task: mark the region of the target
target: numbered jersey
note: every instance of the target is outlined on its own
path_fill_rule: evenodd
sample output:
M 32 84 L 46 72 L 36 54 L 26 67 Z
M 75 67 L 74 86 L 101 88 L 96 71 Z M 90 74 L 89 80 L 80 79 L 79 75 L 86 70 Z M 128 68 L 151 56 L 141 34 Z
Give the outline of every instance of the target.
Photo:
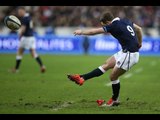
M 121 19 L 117 17 L 118 18 L 113 19 L 112 24 L 108 25 L 103 27 L 104 31 L 111 33 L 119 42 L 121 45 L 123 50 L 127 50 L 131 52 L 138 52 L 139 48 L 138 47 L 138 40 L 136 34 L 134 30 L 133 23 L 127 19 Z
M 24 31 L 23 36 L 33 36 L 33 23 L 31 18 L 27 12 L 25 15 L 21 20 L 22 25 L 26 26 L 26 30 Z

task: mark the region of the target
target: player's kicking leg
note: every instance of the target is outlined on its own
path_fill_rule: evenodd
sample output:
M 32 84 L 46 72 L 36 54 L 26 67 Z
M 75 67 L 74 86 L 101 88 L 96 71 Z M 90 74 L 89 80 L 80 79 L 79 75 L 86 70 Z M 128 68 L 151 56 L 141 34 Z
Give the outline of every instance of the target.
M 32 57 L 34 57 L 39 65 L 40 66 L 40 70 L 43 74 L 46 70 L 46 67 L 44 66 L 40 57 L 36 52 L 35 49 L 30 49 L 30 50 Z
M 103 75 L 106 71 L 114 67 L 116 62 L 114 56 L 113 56 L 108 59 L 107 60 L 103 65 L 86 74 L 82 74 L 82 75 L 79 74 L 67 75 L 70 80 L 75 82 L 75 83 L 79 85 L 83 85 L 83 83 L 87 80 L 92 79 L 90 78 L 97 77 Z

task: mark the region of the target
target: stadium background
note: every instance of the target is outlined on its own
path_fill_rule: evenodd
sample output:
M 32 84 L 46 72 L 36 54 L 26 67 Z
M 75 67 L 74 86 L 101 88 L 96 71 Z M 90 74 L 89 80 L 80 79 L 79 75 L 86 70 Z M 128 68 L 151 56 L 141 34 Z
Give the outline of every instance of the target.
M 159 81 L 160 61 L 159 57 L 160 53 L 160 6 L 25 6 L 26 8 L 31 14 L 33 16 L 35 28 L 35 35 L 37 39 L 37 49 L 47 69 L 46 73 L 42 74 L 40 73 L 39 68 L 34 59 L 28 54 L 24 54 L 19 73 L 14 74 L 9 71 L 15 64 L 16 53 L 18 42 L 17 33 L 6 28 L 3 21 L 5 16 L 12 14 L 16 16 L 16 8 L 19 6 L 0 6 L 0 92 L 0 114 L 70 114 L 160 114 L 160 101 L 159 90 L 160 86 Z M 97 106 L 96 99 L 103 99 L 108 100 L 111 96 L 111 84 L 109 78 L 110 70 L 100 77 L 87 81 L 83 86 L 79 86 L 68 80 L 66 75 L 69 73 L 77 73 L 81 74 L 86 73 L 94 69 L 100 65 L 112 54 L 119 50 L 120 47 L 116 40 L 111 36 L 107 34 L 87 37 L 83 36 L 74 36 L 73 31 L 78 28 L 86 29 L 100 26 L 99 21 L 99 17 L 103 11 L 109 9 L 116 15 L 122 18 L 126 17 L 129 18 L 143 28 L 143 45 L 140 51 L 141 53 L 139 63 L 136 65 L 128 72 L 120 78 L 121 82 L 121 92 L 120 97 L 121 105 L 114 108 L 101 108 Z
M 95 54 L 99 55 L 104 54 L 112 54 L 120 49 L 118 42 L 114 38 L 107 34 L 103 35 L 97 35 L 93 37 L 86 37 L 82 36 L 82 37 L 73 36 L 73 31 L 78 28 L 86 28 L 96 27 L 100 26 L 99 19 L 101 13 L 105 10 L 111 10 L 115 16 L 119 16 L 121 19 L 126 17 L 130 19 L 142 27 L 144 36 L 143 39 L 143 45 L 140 51 L 142 55 L 160 55 L 160 37 L 159 39 L 160 31 L 160 7 L 158 6 L 99 6 L 36 6 L 30 7 L 32 6 L 26 6 L 26 8 L 33 17 L 35 29 L 35 34 L 37 38 L 37 48 L 38 52 L 42 53 L 61 54 L 84 54 L 82 53 L 90 54 Z M 5 16 L 11 14 L 16 15 L 16 8 L 19 6 L 4 6 L 0 8 L 0 50 L 1 53 L 15 53 L 18 44 L 18 40 L 15 32 L 10 30 L 4 26 L 3 21 Z

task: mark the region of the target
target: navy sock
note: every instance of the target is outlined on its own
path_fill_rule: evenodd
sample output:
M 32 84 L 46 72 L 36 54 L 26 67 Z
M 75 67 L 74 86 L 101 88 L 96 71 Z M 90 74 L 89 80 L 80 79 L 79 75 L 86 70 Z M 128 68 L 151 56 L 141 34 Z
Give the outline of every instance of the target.
M 42 66 L 43 66 L 42 61 L 39 56 L 35 58 L 39 65 Z
M 112 84 L 112 91 L 113 93 L 112 98 L 113 100 L 117 100 L 118 96 L 119 96 L 120 88 L 120 82 L 116 84 Z
M 21 59 L 17 59 L 16 62 L 15 69 L 18 70 L 21 62 Z
M 83 80 L 87 80 L 94 77 L 97 77 L 103 74 L 103 72 L 98 68 L 97 68 L 92 71 L 86 74 L 81 75 L 79 75 L 85 79 Z

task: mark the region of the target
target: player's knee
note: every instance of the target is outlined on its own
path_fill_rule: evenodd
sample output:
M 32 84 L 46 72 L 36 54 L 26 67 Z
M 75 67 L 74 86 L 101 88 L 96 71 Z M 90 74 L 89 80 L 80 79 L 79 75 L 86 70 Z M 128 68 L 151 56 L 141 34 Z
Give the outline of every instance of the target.
M 31 54 L 32 58 L 34 58 L 34 54 Z
M 33 53 L 33 58 L 37 58 L 38 56 L 38 54 L 36 52 L 34 55 Z
M 112 69 L 115 65 L 115 61 L 114 61 L 110 59 L 109 59 L 103 64 L 105 65 L 103 65 L 105 70 Z
M 107 70 L 112 68 L 112 66 L 106 62 L 106 63 L 102 65 L 103 68 L 106 72 Z
M 23 55 L 23 51 L 24 50 L 20 49 L 17 51 L 17 55 L 22 56 Z
M 31 52 L 32 59 L 33 58 L 37 58 L 38 56 L 39 55 L 35 52 Z
M 118 77 L 113 74 L 110 74 L 110 80 L 113 81 L 118 79 Z

